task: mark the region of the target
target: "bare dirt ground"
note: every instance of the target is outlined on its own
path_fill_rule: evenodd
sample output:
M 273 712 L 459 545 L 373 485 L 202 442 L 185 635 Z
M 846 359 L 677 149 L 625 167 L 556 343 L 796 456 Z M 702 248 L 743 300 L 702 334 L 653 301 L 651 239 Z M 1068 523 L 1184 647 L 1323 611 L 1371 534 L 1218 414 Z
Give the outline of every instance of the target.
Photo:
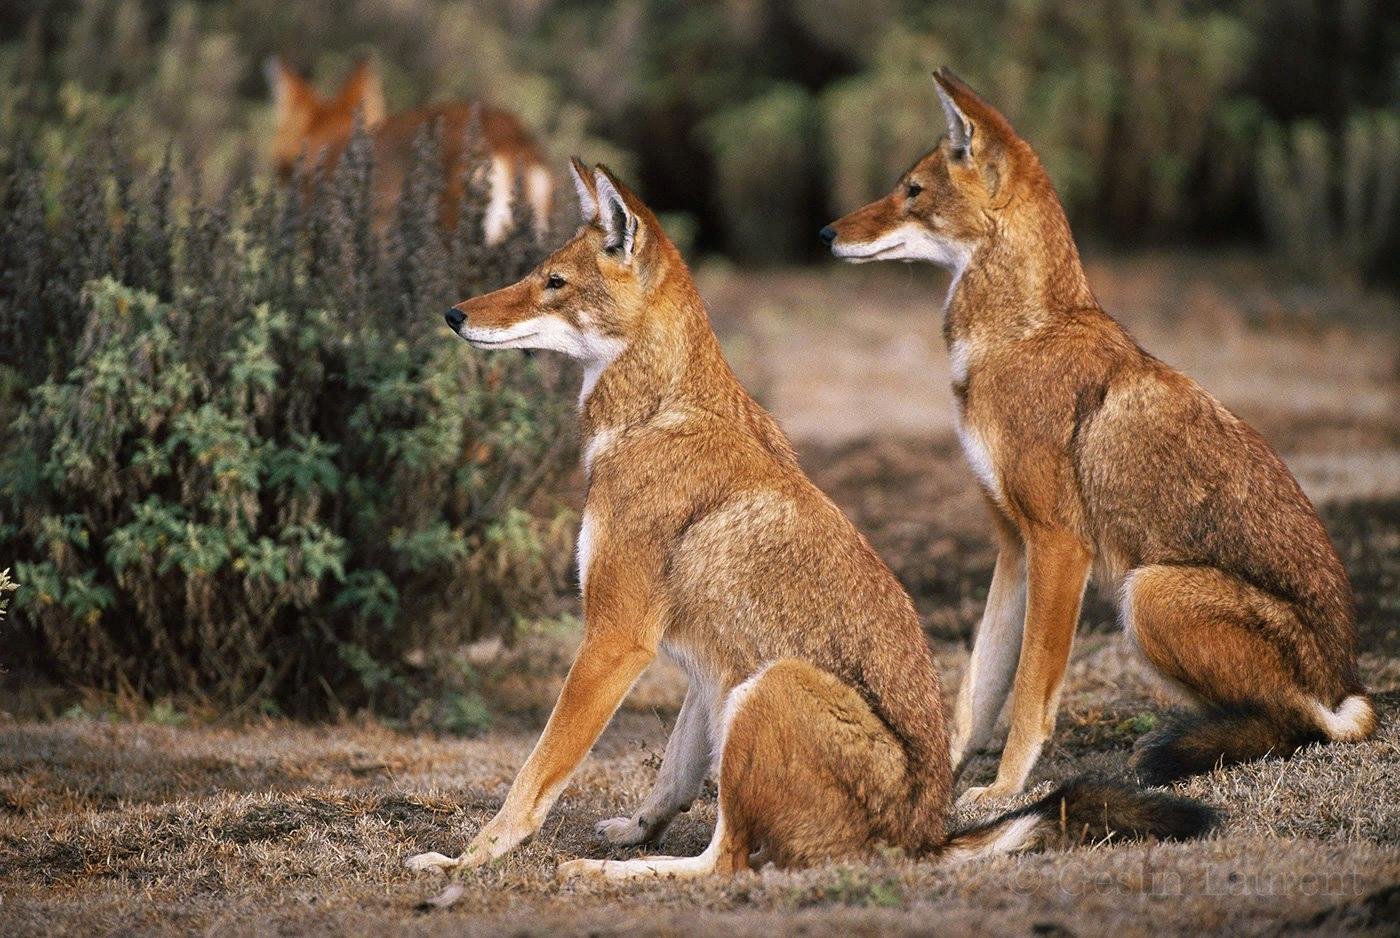
M 462 878 L 463 895 L 445 910 L 419 907 L 444 882 L 402 870 L 402 857 L 427 848 L 454 853 L 495 809 L 538 732 L 577 637 L 567 630 L 541 629 L 510 649 L 480 651 L 496 725 L 481 739 L 410 735 L 367 720 L 323 727 L 274 722 L 232 727 L 30 718 L 0 722 L 0 934 L 114 933 L 371 933 L 914 934 L 979 930 L 996 934 L 1395 933 L 1400 908 L 1400 456 L 1399 311 L 1385 295 L 1275 285 L 1247 260 L 1153 257 L 1090 265 L 1101 298 L 1153 352 L 1193 375 L 1273 440 L 1321 509 L 1357 587 L 1364 673 L 1382 712 L 1382 732 L 1365 744 L 1311 748 L 1293 759 L 1224 769 L 1180 788 L 1227 810 L 1226 824 L 1208 840 L 1184 845 L 1111 844 L 947 867 L 890 854 L 796 873 L 766 870 L 725 881 L 618 885 L 555 882 L 554 868 L 572 856 L 634 856 L 593 842 L 592 822 L 630 810 L 651 783 L 684 684 L 663 664 L 648 673 L 570 785 L 537 840 L 512 856 Z M 848 510 L 914 595 L 951 691 L 960 676 L 993 561 L 984 517 L 950 430 L 951 400 L 938 324 L 943 279 L 921 270 L 846 268 L 745 277 L 709 270 L 701 282 L 737 370 L 795 437 L 809 472 Z M 1055 737 L 1032 778 L 1038 790 L 1083 770 L 1120 774 L 1134 739 L 1149 727 L 1160 705 L 1112 626 L 1112 605 L 1098 597 L 1086 609 Z M 712 796 L 681 817 L 663 837 L 660 853 L 693 853 L 704 847 L 713 818 Z M 996 771 L 993 751 L 974 763 L 964 784 L 979 784 Z

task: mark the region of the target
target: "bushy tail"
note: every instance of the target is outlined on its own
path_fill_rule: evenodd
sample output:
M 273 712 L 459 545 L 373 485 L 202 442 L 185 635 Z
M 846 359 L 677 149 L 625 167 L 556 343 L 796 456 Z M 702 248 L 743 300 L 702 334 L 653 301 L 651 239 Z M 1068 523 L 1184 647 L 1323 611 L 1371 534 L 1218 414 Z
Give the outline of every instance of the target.
M 1218 766 L 1234 764 L 1273 756 L 1285 759 L 1306 744 L 1327 740 L 1325 733 L 1300 715 L 1296 718 L 1252 708 L 1212 709 L 1200 712 L 1180 712 L 1167 715 L 1163 724 L 1140 740 L 1130 768 L 1148 785 L 1165 785 L 1189 776 L 1209 771 Z
M 1111 838 L 1127 839 L 1152 837 L 1165 840 L 1191 839 L 1207 832 L 1218 822 L 1220 815 L 1214 808 L 1194 800 L 1164 793 L 1148 791 L 1120 782 L 1086 777 L 1069 782 L 1032 804 L 952 835 L 945 844 L 942 857 L 955 862 L 996 854 L 1101 841 Z

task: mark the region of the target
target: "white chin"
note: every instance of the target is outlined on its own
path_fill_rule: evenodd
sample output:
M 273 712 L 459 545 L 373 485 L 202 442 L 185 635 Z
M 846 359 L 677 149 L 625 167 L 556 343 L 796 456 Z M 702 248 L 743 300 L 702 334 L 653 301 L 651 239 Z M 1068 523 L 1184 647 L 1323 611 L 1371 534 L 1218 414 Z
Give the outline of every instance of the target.
M 504 340 L 496 340 L 468 334 L 459 333 L 460 337 L 466 341 L 474 348 L 485 350 L 532 348 L 530 341 L 534 336 L 523 336 L 516 338 Z
M 483 350 L 512 349 L 529 349 L 555 351 L 575 359 L 587 362 L 609 354 L 612 347 L 618 340 L 608 338 L 591 331 L 582 330 L 556 316 L 545 315 L 519 322 L 503 328 L 465 328 L 459 334 L 474 347 Z
M 466 327 L 459 334 L 474 347 L 483 350 L 512 349 L 541 349 L 559 351 L 574 357 L 583 343 L 580 331 L 560 318 L 553 316 L 538 316 L 503 327 Z
M 835 256 L 849 263 L 867 263 L 876 261 L 910 259 L 902 242 L 873 250 L 865 245 L 856 246 L 849 248 L 836 247 L 832 249 Z
M 962 269 L 970 252 L 965 244 L 938 237 L 921 226 L 905 224 L 874 241 L 859 244 L 835 245 L 832 250 L 836 256 L 851 263 L 864 263 L 876 261 L 923 261 L 954 270 Z

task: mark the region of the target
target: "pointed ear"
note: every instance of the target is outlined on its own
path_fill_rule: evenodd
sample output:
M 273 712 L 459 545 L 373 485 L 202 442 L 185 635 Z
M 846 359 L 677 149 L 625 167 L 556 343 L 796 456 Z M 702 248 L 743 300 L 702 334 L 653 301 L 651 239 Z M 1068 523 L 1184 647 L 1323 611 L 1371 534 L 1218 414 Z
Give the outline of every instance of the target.
M 338 97 L 339 102 L 351 110 L 358 108 L 362 109 L 364 123 L 367 128 L 372 128 L 384 119 L 386 112 L 385 99 L 379 70 L 372 60 L 367 58 L 359 61 L 342 84 Z
M 637 236 L 640 226 L 640 219 L 628 204 L 624 196 L 625 187 L 618 183 L 606 167 L 599 163 L 594 174 L 594 182 L 597 195 L 598 215 L 597 219 L 605 234 L 604 251 L 625 264 L 630 263 L 635 253 Z
M 311 111 L 317 101 L 315 93 L 309 84 L 277 56 L 272 56 L 264 61 L 264 71 L 272 96 L 277 122 L 283 124 L 293 119 L 300 119 Z
M 1002 114 L 983 100 L 947 67 L 940 67 L 933 75 L 948 125 L 950 138 L 954 150 L 963 149 L 964 155 L 989 156 L 1009 147 L 1019 139 L 1014 129 Z
M 598 219 L 598 196 L 593 172 L 579 157 L 575 156 L 570 159 L 571 176 L 578 196 L 580 217 L 584 224 L 590 224 Z
M 942 67 L 933 73 L 937 91 L 947 120 L 950 146 L 950 156 L 955 163 L 976 168 L 989 195 L 997 196 L 1016 164 L 1020 138 L 1002 114 L 985 102 L 948 68 Z
M 945 116 L 950 147 L 955 157 L 960 159 L 970 154 L 972 141 L 977 129 L 957 100 L 959 90 L 968 90 L 966 85 L 946 67 L 941 67 L 934 72 L 936 90 Z

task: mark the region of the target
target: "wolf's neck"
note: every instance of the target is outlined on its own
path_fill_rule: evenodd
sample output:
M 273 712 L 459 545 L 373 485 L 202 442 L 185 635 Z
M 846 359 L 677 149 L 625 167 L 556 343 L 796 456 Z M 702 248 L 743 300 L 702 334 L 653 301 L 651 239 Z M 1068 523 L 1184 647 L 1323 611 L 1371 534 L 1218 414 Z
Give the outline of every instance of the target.
M 645 422 L 666 411 L 698 406 L 707 409 L 725 409 L 735 395 L 743 393 L 724 358 L 699 298 L 691 291 L 668 308 L 654 310 L 647 325 L 610 360 L 599 359 L 585 365 L 584 386 L 579 408 L 585 440 L 602 430 L 622 430 Z
M 996 240 L 975 252 L 961 269 L 955 269 L 945 305 L 945 334 L 949 340 L 975 335 L 1014 338 L 1030 333 L 1072 310 L 1097 307 L 1065 217 L 1057 204 L 1053 212 L 1044 211 L 1039 218 L 1029 218 L 999 234 Z
M 596 351 L 596 356 L 583 362 L 583 375 L 578 402 L 578 406 L 581 413 L 585 411 L 595 388 L 604 373 L 627 348 L 626 342 L 620 339 L 602 339 Z

